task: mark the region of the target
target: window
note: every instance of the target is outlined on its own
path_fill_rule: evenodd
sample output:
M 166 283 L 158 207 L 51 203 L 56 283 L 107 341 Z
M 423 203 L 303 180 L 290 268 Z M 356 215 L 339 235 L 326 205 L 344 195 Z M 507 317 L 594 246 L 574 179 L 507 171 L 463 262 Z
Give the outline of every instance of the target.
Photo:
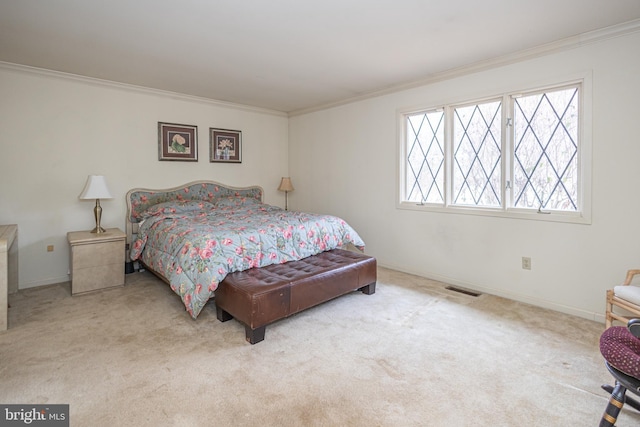
M 579 113 L 578 108 L 579 94 L 578 87 L 514 98 L 513 138 L 514 144 L 514 162 L 513 183 L 515 207 L 578 211 L 578 143 Z
M 501 100 L 467 106 L 452 108 L 453 131 L 452 135 L 453 149 L 452 164 L 453 204 L 478 206 L 497 207 L 501 205 L 501 110 Z
M 552 214 L 547 219 L 557 220 L 559 216 L 567 220 L 584 217 L 585 210 L 582 185 L 586 169 L 579 163 L 584 160 L 582 137 L 582 81 L 572 84 L 521 93 L 509 93 L 480 101 L 446 106 L 434 109 L 401 113 L 401 172 L 400 207 L 454 211 L 513 216 Z
M 408 150 L 406 182 L 406 188 L 408 195 L 407 200 L 432 203 L 444 203 L 444 116 L 443 112 L 426 112 L 407 116 L 406 123 L 408 136 L 407 141 Z

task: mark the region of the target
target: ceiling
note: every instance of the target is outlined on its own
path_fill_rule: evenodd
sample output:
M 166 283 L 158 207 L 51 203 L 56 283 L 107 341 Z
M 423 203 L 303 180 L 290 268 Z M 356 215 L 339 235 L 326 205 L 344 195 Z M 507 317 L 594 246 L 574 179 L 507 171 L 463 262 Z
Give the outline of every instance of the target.
M 291 113 L 309 110 L 424 80 L 436 75 L 613 25 L 640 19 L 640 0 L 316 0 L 122 0 L 100 1 L 74 0 L 0 0 L 0 61 Z

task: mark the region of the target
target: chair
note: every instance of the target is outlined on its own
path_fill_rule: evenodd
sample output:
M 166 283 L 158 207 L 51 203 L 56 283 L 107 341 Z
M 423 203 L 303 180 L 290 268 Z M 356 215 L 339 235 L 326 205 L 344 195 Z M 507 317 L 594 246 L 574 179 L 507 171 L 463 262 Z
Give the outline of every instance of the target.
M 640 270 L 636 269 L 627 271 L 626 279 L 623 284 L 607 291 L 606 306 L 606 328 L 611 327 L 614 319 L 627 324 L 631 317 L 613 311 L 614 305 L 633 314 L 633 316 L 640 317 L 640 287 L 631 285 L 631 281 L 636 274 L 640 274 Z
M 640 397 L 640 319 L 631 319 L 626 326 L 614 326 L 605 330 L 600 338 L 600 350 L 605 360 L 605 365 L 615 380 L 615 387 L 603 385 L 603 389 L 612 394 L 600 422 L 600 427 L 611 427 L 615 425 L 618 416 L 624 404 L 627 404 L 640 412 L 640 402 L 626 395 L 627 389 Z

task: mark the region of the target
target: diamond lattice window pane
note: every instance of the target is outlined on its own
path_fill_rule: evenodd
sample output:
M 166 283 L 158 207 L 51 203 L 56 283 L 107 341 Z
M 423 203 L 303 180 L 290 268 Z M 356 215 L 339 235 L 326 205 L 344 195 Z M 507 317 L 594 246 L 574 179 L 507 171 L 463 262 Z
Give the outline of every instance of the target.
M 444 151 L 443 147 L 444 133 L 443 125 L 444 119 L 444 112 L 429 112 L 407 116 L 406 126 L 407 168 L 406 172 L 405 193 L 408 201 L 420 203 L 444 203 Z
M 514 206 L 522 208 L 542 208 L 554 210 L 577 211 L 578 183 L 578 126 L 579 122 L 578 101 L 578 88 L 574 87 L 551 92 L 524 96 L 515 99 L 514 132 Z
M 454 112 L 454 119 L 453 140 L 454 144 L 453 173 L 453 200 L 455 204 L 491 207 L 497 207 L 501 205 L 501 101 L 493 101 L 487 103 L 456 108 Z

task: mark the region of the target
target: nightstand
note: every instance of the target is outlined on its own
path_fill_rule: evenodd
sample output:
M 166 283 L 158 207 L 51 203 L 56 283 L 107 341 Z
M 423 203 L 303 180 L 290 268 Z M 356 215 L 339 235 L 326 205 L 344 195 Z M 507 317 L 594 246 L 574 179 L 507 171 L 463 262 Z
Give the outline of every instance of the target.
M 124 275 L 125 259 L 125 244 L 126 234 L 117 228 L 111 228 L 102 233 L 92 233 L 88 231 L 82 231 L 68 232 L 67 237 L 70 245 L 71 273 L 71 281 L 72 295 L 124 285 L 125 279 Z

